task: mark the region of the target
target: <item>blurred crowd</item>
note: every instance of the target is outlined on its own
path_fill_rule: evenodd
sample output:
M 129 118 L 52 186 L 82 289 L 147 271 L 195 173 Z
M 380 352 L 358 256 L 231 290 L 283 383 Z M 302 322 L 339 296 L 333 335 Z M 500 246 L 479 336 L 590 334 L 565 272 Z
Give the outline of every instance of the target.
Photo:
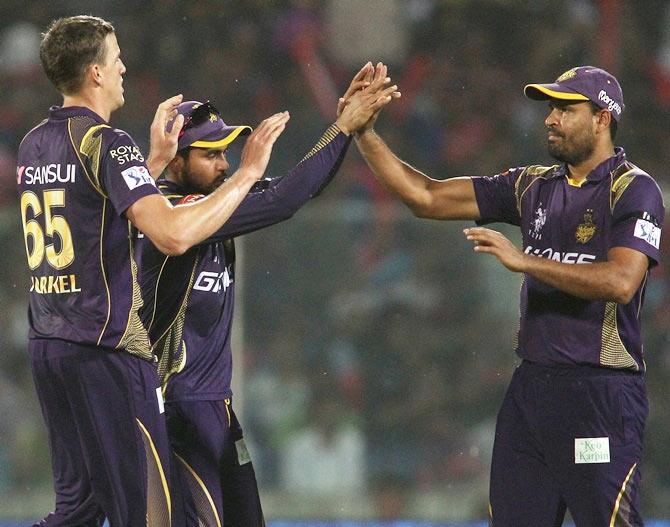
M 187 99 L 212 100 L 229 124 L 255 124 L 275 111 L 289 110 L 293 118 L 274 150 L 269 176 L 280 175 L 297 163 L 334 119 L 336 100 L 365 61 L 384 60 L 404 96 L 384 111 L 377 128 L 398 153 L 434 177 L 496 173 L 517 165 L 549 162 L 542 125 L 547 105 L 523 99 L 522 88 L 528 82 L 549 82 L 573 65 L 594 64 L 613 71 L 622 84 L 626 106 L 617 139 L 633 162 L 652 174 L 667 193 L 670 183 L 670 2 L 647 0 L 643 10 L 632 0 L 497 1 L 491 0 L 239 0 L 159 1 L 53 0 L 48 2 L 5 0 L 0 5 L 0 238 L 3 256 L 0 291 L 0 495 L 24 496 L 49 482 L 48 452 L 26 356 L 27 271 L 15 190 L 15 153 L 21 139 L 60 98 L 42 74 L 38 57 L 40 33 L 54 17 L 84 13 L 99 15 L 114 23 L 127 71 L 124 82 L 126 105 L 111 118 L 147 151 L 148 127 L 158 102 L 179 92 Z M 303 514 L 393 517 L 482 518 L 487 514 L 486 484 L 496 411 L 516 360 L 512 348 L 517 316 L 518 279 L 485 257 L 472 255 L 460 232 L 461 226 L 415 220 L 380 187 L 353 147 L 335 182 L 291 222 L 245 237 L 239 271 L 237 393 L 264 494 L 298 496 L 296 503 L 319 502 L 323 508 Z M 670 517 L 670 416 L 664 403 L 670 383 L 670 273 L 666 262 L 652 272 L 644 312 L 651 415 L 648 423 L 646 463 L 643 467 L 646 515 Z M 291 514 L 276 504 L 277 515 Z

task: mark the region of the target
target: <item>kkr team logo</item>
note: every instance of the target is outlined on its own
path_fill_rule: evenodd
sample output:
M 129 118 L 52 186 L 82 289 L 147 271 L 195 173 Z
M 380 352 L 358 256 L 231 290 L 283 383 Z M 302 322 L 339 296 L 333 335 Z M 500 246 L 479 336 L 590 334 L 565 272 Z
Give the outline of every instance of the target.
M 547 215 L 547 208 L 542 208 L 541 202 L 540 204 L 535 212 L 535 218 L 532 220 L 531 225 L 532 228 L 529 232 L 530 236 L 535 239 L 538 240 L 542 238 L 541 230 L 546 223 Z
M 561 82 L 567 80 L 576 76 L 576 68 L 573 68 L 569 70 L 560 75 L 557 79 L 556 82 Z
M 579 224 L 576 229 L 575 236 L 578 243 L 585 244 L 591 240 L 597 231 L 597 227 L 593 220 L 593 210 L 588 208 L 584 215 L 584 219 L 583 223 Z

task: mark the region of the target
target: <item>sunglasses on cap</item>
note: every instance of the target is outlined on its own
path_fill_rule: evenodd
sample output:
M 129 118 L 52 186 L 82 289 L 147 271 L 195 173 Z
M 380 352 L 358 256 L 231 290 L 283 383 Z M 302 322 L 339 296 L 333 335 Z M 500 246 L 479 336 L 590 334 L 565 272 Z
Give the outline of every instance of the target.
M 188 129 L 196 127 L 211 119 L 212 115 L 216 116 L 214 120 L 221 119 L 220 113 L 216 107 L 209 101 L 206 101 L 195 108 L 185 120 L 179 135 L 180 138 Z

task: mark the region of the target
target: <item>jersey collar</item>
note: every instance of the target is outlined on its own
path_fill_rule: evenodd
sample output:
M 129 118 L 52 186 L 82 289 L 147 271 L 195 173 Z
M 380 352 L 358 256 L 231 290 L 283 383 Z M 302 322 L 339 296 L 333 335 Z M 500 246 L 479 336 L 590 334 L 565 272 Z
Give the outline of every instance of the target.
M 61 120 L 79 116 L 84 116 L 89 117 L 101 124 L 108 124 L 105 120 L 97 114 L 88 108 L 79 106 L 70 106 L 66 107 L 56 106 L 52 106 L 49 110 L 51 119 Z
M 589 173 L 582 185 L 591 182 L 599 182 L 619 166 L 626 161 L 626 157 L 624 149 L 621 147 L 615 147 L 615 155 L 602 162 Z M 557 167 L 554 173 L 554 177 L 569 177 L 569 171 L 566 163 Z

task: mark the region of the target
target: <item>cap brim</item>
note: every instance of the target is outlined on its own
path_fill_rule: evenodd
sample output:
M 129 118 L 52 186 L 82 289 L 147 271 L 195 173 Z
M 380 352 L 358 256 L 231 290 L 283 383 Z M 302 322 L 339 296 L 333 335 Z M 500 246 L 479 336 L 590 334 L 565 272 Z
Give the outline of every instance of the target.
M 573 101 L 588 101 L 589 98 L 579 93 L 573 91 L 569 91 L 564 87 L 556 83 L 551 84 L 529 84 L 524 87 L 524 93 L 526 97 L 535 100 L 542 100 L 555 99 Z
M 230 144 L 240 135 L 249 135 L 252 131 L 252 127 L 244 125 L 235 127 L 235 129 L 225 137 L 219 140 L 213 141 L 209 141 L 201 140 L 193 142 L 188 146 L 198 148 L 221 148 Z

